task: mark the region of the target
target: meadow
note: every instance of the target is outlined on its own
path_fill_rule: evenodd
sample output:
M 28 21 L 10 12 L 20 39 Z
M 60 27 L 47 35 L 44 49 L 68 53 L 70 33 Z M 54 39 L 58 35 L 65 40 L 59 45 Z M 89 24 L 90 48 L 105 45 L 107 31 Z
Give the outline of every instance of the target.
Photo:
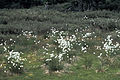
M 0 80 L 120 80 L 120 19 L 119 21 L 120 15 L 118 12 L 106 11 L 105 10 L 101 11 L 95 11 L 75 12 L 69 11 L 65 12 L 63 11 L 59 11 L 55 9 L 46 10 L 40 7 L 33 7 L 29 9 L 1 9 L 0 12 Z

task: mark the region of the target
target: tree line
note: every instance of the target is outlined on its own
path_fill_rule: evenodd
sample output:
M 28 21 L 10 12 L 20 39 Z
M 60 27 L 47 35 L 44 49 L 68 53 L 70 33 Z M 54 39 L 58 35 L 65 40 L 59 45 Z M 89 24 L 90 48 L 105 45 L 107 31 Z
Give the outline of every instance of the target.
M 0 0 L 0 8 L 29 8 L 33 6 L 43 5 L 47 3 L 47 5 L 58 4 L 59 2 L 59 4 L 67 2 L 71 3 L 71 5 L 70 9 L 73 10 L 85 11 L 88 10 L 95 10 L 104 9 L 111 10 L 115 10 L 119 11 L 120 9 L 120 0 Z
M 76 8 L 81 11 L 92 10 L 103 10 L 104 9 L 109 10 L 113 11 L 111 10 L 115 10 L 119 11 L 120 9 L 120 0 L 73 0 L 72 3 L 72 7 L 74 11 Z

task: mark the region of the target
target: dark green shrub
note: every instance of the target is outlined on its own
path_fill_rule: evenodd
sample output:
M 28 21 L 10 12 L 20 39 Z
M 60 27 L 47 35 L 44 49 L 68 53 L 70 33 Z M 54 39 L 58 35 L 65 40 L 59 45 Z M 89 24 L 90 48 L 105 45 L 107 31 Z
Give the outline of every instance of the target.
M 62 64 L 59 60 L 58 58 L 52 57 L 50 61 L 46 61 L 47 66 L 48 64 L 48 68 L 51 72 L 52 71 L 62 70 L 63 69 L 63 65 Z

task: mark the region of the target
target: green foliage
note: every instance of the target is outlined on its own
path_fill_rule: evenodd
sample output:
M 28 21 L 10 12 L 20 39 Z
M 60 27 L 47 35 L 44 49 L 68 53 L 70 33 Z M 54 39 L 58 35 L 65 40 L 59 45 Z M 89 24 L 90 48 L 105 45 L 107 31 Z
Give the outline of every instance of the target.
M 85 67 L 85 69 L 90 69 L 92 67 L 93 61 L 92 56 L 91 56 L 88 54 L 87 53 L 84 57 L 84 61 L 83 64 Z M 89 55 L 89 56 L 88 57 L 88 55 Z
M 4 52 L 4 48 L 2 47 L 0 47 L 0 54 L 3 54 Z
M 120 4 L 120 1 L 118 0 L 73 0 L 72 3 L 71 11 L 72 10 L 82 11 L 91 10 L 104 10 L 102 9 L 111 10 L 118 10 L 119 12 L 120 6 L 119 8 Z
M 4 8 L 9 7 L 11 2 L 8 1 L 10 0 L 0 0 L 0 8 Z
M 57 71 L 58 69 L 58 71 L 63 69 L 63 65 L 62 64 L 59 60 L 59 58 L 52 57 L 50 61 L 48 61 L 44 62 L 48 65 L 48 69 L 51 71 Z
M 67 1 L 68 0 L 3 0 L 1 1 L 0 2 L 0 8 L 29 8 L 33 6 L 36 6 L 46 4 L 48 1 L 48 4 L 52 4 L 63 3 Z
M 95 21 L 91 22 L 91 23 L 95 30 L 95 28 L 97 28 L 103 31 L 113 31 L 117 28 L 118 30 L 120 28 L 119 21 L 118 20 L 110 19 L 95 19 Z
M 54 4 L 63 3 L 67 2 L 72 4 L 68 7 L 69 9 L 70 10 L 75 11 L 79 11 L 94 10 L 101 10 L 105 9 L 110 10 L 115 10 L 119 11 L 120 9 L 120 1 L 118 0 L 71 0 L 73 1 L 69 0 L 4 0 L 0 1 L 0 8 L 29 8 L 33 6 L 36 6 L 46 4 L 48 5 L 49 3 L 49 5 Z

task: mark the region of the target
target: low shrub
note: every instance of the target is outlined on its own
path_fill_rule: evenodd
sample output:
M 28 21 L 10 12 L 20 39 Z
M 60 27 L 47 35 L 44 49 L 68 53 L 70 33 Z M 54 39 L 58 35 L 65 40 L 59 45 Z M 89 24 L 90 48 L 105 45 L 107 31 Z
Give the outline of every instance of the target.
M 62 64 L 59 60 L 59 58 L 53 57 L 51 59 L 47 59 L 45 63 L 48 65 L 48 69 L 51 71 L 57 71 L 58 69 L 58 71 L 63 69 L 63 65 Z

